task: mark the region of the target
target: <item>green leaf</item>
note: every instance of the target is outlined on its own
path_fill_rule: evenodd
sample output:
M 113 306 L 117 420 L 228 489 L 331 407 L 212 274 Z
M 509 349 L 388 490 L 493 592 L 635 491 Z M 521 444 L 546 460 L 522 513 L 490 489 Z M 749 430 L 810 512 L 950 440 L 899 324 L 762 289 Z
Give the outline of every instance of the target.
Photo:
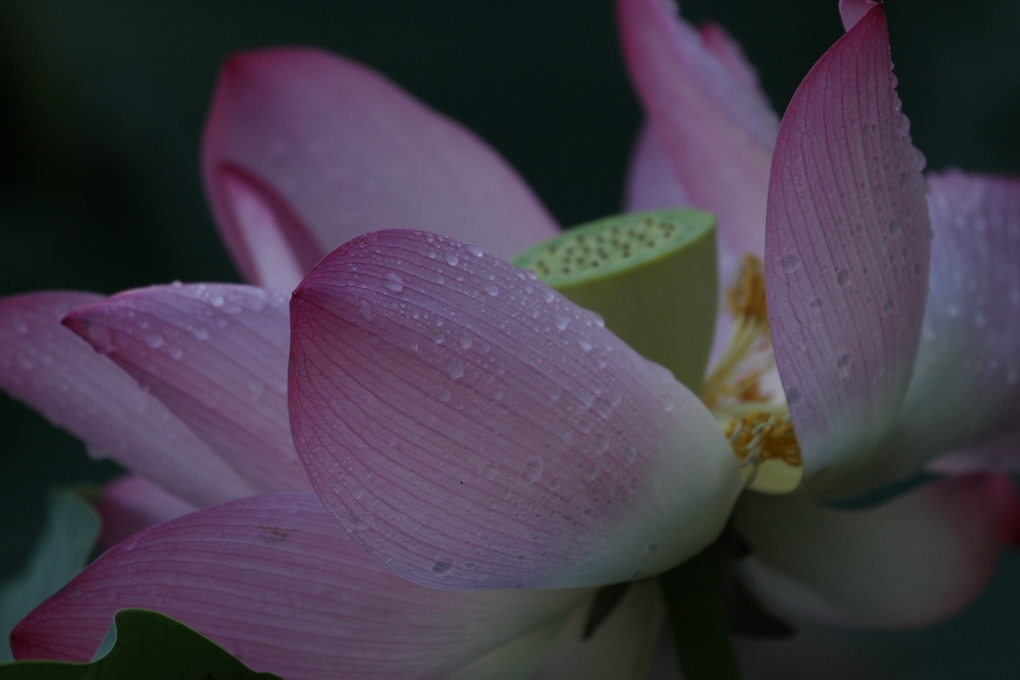
M 47 524 L 41 537 L 21 574 L 0 586 L 0 634 L 5 642 L 0 645 L 0 662 L 13 659 L 5 639 L 16 623 L 38 605 L 62 587 L 83 569 L 100 533 L 101 521 L 94 508 L 77 493 L 66 488 L 49 492 Z
M 602 315 L 607 327 L 642 355 L 669 368 L 680 382 L 697 394 L 703 382 L 714 332 L 718 300 L 717 261 L 714 215 L 685 208 L 646 213 L 616 216 L 576 227 L 513 258 L 513 265 L 535 271 L 539 279 L 577 304 Z
M 276 675 L 251 671 L 234 657 L 211 641 L 184 625 L 160 613 L 139 609 L 122 609 L 115 614 L 113 623 L 91 662 L 83 664 L 48 661 L 24 661 L 0 665 L 0 680 L 123 680 L 131 678 L 144 678 L 148 680 L 280 680 Z

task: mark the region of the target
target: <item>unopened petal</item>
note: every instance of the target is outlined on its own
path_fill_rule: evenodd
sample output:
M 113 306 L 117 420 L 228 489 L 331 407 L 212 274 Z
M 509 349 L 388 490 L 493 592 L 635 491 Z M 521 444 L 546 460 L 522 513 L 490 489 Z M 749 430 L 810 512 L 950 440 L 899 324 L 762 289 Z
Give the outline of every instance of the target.
M 72 309 L 102 300 L 101 296 L 85 293 L 55 292 L 24 295 L 0 299 L 0 388 L 44 414 L 53 423 L 83 439 L 92 455 L 110 458 L 186 500 L 203 505 L 252 494 L 252 490 L 183 423 L 112 361 L 96 353 L 88 344 L 59 322 Z
M 154 609 L 175 618 L 213 640 L 254 670 L 272 672 L 291 680 L 348 678 L 383 679 L 443 678 L 476 657 L 563 614 L 586 594 L 582 591 L 454 593 L 423 588 L 398 577 L 371 558 L 341 530 L 311 492 L 252 497 L 217 506 L 157 526 L 109 550 L 57 594 L 38 607 L 15 628 L 10 639 L 16 657 L 87 661 L 97 648 L 116 610 L 128 607 Z
M 1013 484 L 1008 478 L 989 474 L 943 479 L 884 504 L 865 509 L 849 510 L 817 507 L 801 501 L 748 495 L 738 506 L 735 523 L 754 550 L 747 562 L 747 572 L 759 593 L 776 611 L 827 623 L 892 628 L 908 628 L 932 624 L 955 614 L 980 592 L 993 571 L 1001 546 L 1015 541 L 1020 523 L 1020 507 Z
M 793 97 L 781 125 L 772 170 L 768 210 L 765 269 L 768 312 L 776 360 L 804 458 L 805 490 L 828 490 L 844 484 L 867 464 L 872 447 L 890 427 L 909 385 L 924 313 L 931 239 L 919 153 L 913 148 L 894 88 L 885 18 L 878 6 L 847 32 L 813 67 Z
M 500 257 L 508 257 L 557 233 L 556 225 L 540 203 L 502 158 L 469 131 L 431 110 L 370 69 L 340 57 L 303 47 L 248 52 L 230 58 L 222 69 L 203 140 L 203 174 L 207 193 L 225 241 L 246 278 L 255 283 L 271 283 L 271 276 L 261 264 L 274 258 L 258 252 L 285 242 L 293 252 L 287 260 L 307 271 L 319 258 L 357 234 L 384 228 L 417 228 L 443 233 L 482 244 Z M 266 247 L 259 234 L 275 229 L 279 232 Z
M 759 254 L 763 251 L 765 212 L 771 154 L 778 122 L 757 88 L 749 85 L 746 72 L 737 74 L 728 64 L 738 57 L 732 49 L 720 47 L 711 34 L 707 41 L 662 0 L 617 0 L 617 13 L 628 69 L 647 116 L 666 151 L 681 185 L 687 190 L 693 206 L 718 215 L 720 239 L 737 252 Z
M 286 296 L 247 286 L 220 284 L 194 284 L 151 287 L 123 293 L 74 311 L 63 322 L 129 373 L 209 444 L 257 493 L 309 489 L 307 477 L 292 443 L 287 412 L 286 381 L 289 323 Z
M 929 177 L 929 203 L 933 233 L 929 294 L 913 380 L 895 427 L 883 445 L 888 460 L 876 474 L 881 480 L 904 476 L 937 454 L 979 444 L 1006 431 L 1020 429 L 1020 179 L 983 177 L 950 172 Z
M 295 442 L 318 492 L 340 521 L 371 553 L 409 579 L 439 588 L 558 587 L 604 584 L 656 574 L 698 551 L 718 534 L 739 487 L 735 458 L 708 410 L 664 369 L 642 358 L 599 324 L 600 318 L 576 306 L 535 279 L 473 246 L 421 232 L 389 231 L 358 238 L 324 259 L 296 290 L 292 302 L 290 405 Z

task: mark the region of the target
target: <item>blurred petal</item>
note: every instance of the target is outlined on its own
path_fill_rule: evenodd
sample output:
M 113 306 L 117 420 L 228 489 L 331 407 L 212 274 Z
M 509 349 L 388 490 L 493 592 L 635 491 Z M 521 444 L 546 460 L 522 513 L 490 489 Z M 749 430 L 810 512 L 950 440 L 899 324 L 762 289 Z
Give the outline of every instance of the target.
M 679 182 L 686 190 L 694 206 L 717 214 L 720 238 L 732 251 L 759 254 L 763 251 L 765 214 L 770 161 L 778 122 L 758 89 L 747 84 L 746 73 L 735 74 L 730 65 L 736 57 L 730 48 L 721 48 L 712 36 L 708 43 L 661 0 L 617 0 L 617 11 L 624 51 L 630 75 L 646 113 L 670 159 Z M 724 59 L 718 52 L 725 50 Z
M 739 83 L 743 85 L 747 94 L 759 98 L 762 108 L 771 112 L 771 104 L 761 87 L 756 69 L 747 59 L 740 44 L 721 26 L 712 22 L 708 22 L 698 26 L 698 31 L 705 48 L 713 53 Z M 773 120 L 771 135 L 773 142 L 778 121 Z
M 825 508 L 798 501 L 749 494 L 737 505 L 736 525 L 753 548 L 752 556 L 746 561 L 747 573 L 761 596 L 778 611 L 826 623 L 892 628 L 907 628 L 931 624 L 955 614 L 979 593 L 994 569 L 1000 547 L 1020 535 L 1020 506 L 1013 483 L 1007 478 L 989 474 L 942 479 L 887 503 L 859 511 Z
M 924 312 L 931 238 L 919 153 L 913 148 L 894 88 L 885 18 L 878 6 L 838 41 L 813 67 L 793 97 L 780 128 L 770 186 L 765 260 L 768 312 L 777 363 L 804 458 L 805 488 L 817 491 L 849 483 L 848 479 L 867 463 L 873 446 L 890 427 L 909 385 Z
M 640 129 L 632 151 L 625 192 L 624 206 L 627 212 L 639 212 L 687 206 L 691 205 L 691 200 L 677 177 L 670 160 L 653 127 L 647 121 Z
M 664 614 L 662 595 L 657 582 L 652 579 L 630 584 L 626 593 L 610 616 L 589 639 L 584 639 L 583 635 L 592 603 L 586 602 L 576 608 L 541 666 L 529 680 L 561 680 L 565 678 L 597 678 L 601 680 L 641 680 L 645 675 L 658 640 Z
M 1020 473 L 1020 429 L 995 436 L 936 459 L 927 465 L 927 469 L 944 474 L 956 475 L 971 472 L 988 471 L 1014 475 Z
M 102 519 L 102 532 L 98 542 L 100 550 L 104 550 L 141 531 L 155 525 L 196 511 L 198 508 L 166 492 L 143 478 L 135 476 L 125 476 L 106 485 L 96 508 Z
M 249 52 L 230 58 L 223 67 L 204 134 L 202 163 L 206 190 L 225 241 L 248 281 L 271 284 L 261 251 L 285 242 L 292 247 L 290 259 L 306 272 L 322 256 L 358 234 L 384 228 L 419 228 L 477 242 L 503 258 L 557 234 L 556 224 L 515 172 L 490 148 L 470 132 L 428 108 L 373 71 L 351 61 L 311 49 L 287 48 Z M 263 247 L 260 234 L 272 231 L 274 223 L 280 234 Z M 248 201 L 261 206 L 249 211 Z
M 317 491 L 340 522 L 374 555 L 410 580 L 439 588 L 556 587 L 605 584 L 659 573 L 701 549 L 719 533 L 740 486 L 734 454 L 708 410 L 663 368 L 644 359 L 599 324 L 600 320 L 535 280 L 535 276 L 482 253 L 479 248 L 422 232 L 386 231 L 356 239 L 323 260 L 293 294 L 290 397 L 294 439 Z
M 50 421 L 84 440 L 92 456 L 110 458 L 188 501 L 202 505 L 252 494 L 251 488 L 224 464 L 194 433 L 109 359 L 96 353 L 88 344 L 60 324 L 62 317 L 75 308 L 103 299 L 97 295 L 73 292 L 33 293 L 0 300 L 0 387 L 45 415 Z
M 258 493 L 309 489 L 307 476 L 292 444 L 287 413 L 286 380 L 289 326 L 286 296 L 240 285 L 199 284 L 184 286 L 157 286 L 123 293 L 70 313 L 64 323 L 128 372 L 199 435 Z
M 883 480 L 908 474 L 934 455 L 970 445 L 1003 430 L 1020 428 L 1020 180 L 973 176 L 951 172 L 929 177 L 929 206 L 934 234 L 927 306 L 913 379 L 896 426 L 882 447 L 890 453 L 885 466 L 874 473 Z
M 840 0 L 839 7 L 844 30 L 848 31 L 856 25 L 858 21 L 866 15 L 872 8 L 878 4 L 872 0 Z
M 454 593 L 423 588 L 398 577 L 371 558 L 341 530 L 310 492 L 253 497 L 217 506 L 162 524 L 112 548 L 57 594 L 38 607 L 15 628 L 10 640 L 17 659 L 46 658 L 87 661 L 101 641 L 115 610 L 128 607 L 155 609 L 199 631 L 255 670 L 275 673 L 292 680 L 319 678 L 441 678 L 489 650 L 563 614 L 585 595 L 585 591 Z

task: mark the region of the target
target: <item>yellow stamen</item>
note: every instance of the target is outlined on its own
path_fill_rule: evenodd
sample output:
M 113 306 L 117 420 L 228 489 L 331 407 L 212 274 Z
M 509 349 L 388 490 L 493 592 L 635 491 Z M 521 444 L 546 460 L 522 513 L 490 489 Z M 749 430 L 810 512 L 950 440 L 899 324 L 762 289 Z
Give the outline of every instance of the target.
M 765 287 L 762 261 L 750 254 L 745 254 L 741 262 L 736 285 L 728 289 L 726 293 L 727 303 L 734 320 L 752 320 L 768 329 L 768 321 L 766 311 Z

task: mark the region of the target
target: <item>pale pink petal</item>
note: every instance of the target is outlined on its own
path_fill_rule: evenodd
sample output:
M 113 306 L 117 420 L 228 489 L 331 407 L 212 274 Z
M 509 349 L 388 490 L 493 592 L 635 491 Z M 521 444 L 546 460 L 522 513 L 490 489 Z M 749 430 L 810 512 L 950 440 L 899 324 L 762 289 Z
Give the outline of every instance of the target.
M 644 359 L 599 324 L 601 320 L 536 281 L 534 275 L 451 239 L 418 232 L 387 230 L 356 239 L 324 259 L 295 291 L 291 306 L 292 340 L 289 392 L 294 439 L 319 495 L 342 523 L 371 553 L 410 580 L 440 588 L 555 587 L 602 584 L 656 574 L 695 553 L 717 535 L 740 487 L 733 453 L 707 409 L 663 368 Z
M 143 478 L 135 476 L 126 476 L 109 483 L 104 487 L 101 498 L 95 506 L 102 519 L 102 532 L 98 542 L 98 547 L 104 550 L 137 533 L 152 526 L 196 511 L 197 507 L 170 494 Z
M 913 379 L 896 426 L 882 446 L 889 451 L 888 463 L 875 473 L 885 479 L 906 475 L 937 454 L 970 445 L 1003 430 L 1020 429 L 1020 180 L 965 175 L 957 171 L 929 177 L 929 204 L 933 233 L 929 295 Z
M 862 18 L 874 7 L 878 4 L 872 0 L 839 0 L 839 8 L 844 29 L 848 31 L 856 25 L 858 21 Z
M 640 129 L 632 151 L 625 190 L 624 207 L 627 212 L 641 212 L 668 208 L 690 206 L 691 200 L 677 177 L 670 160 L 652 125 L 645 122 Z
M 1020 428 L 987 439 L 935 459 L 925 467 L 934 472 L 954 475 L 972 472 L 988 471 L 1014 475 L 1020 474 Z
M 878 6 L 838 41 L 813 67 L 793 97 L 780 128 L 770 184 L 765 261 L 766 290 L 772 338 L 777 363 L 804 458 L 806 488 L 818 490 L 843 484 L 867 463 L 872 447 L 891 425 L 909 384 L 924 313 L 931 237 L 921 167 L 923 160 L 913 147 L 894 87 L 885 17 Z
M 585 591 L 483 592 L 462 593 L 427 589 L 403 580 L 372 559 L 341 530 L 311 492 L 256 496 L 220 505 L 156 526 L 114 547 L 18 624 L 10 638 L 16 659 L 46 658 L 85 662 L 92 657 L 118 608 L 155 609 L 186 624 L 214 641 L 254 670 L 273 672 L 289 680 L 350 678 L 385 679 L 445 678 L 449 673 L 505 642 L 560 616 L 585 596 Z
M 90 346 L 59 322 L 72 309 L 103 299 L 99 295 L 71 292 L 38 293 L 0 299 L 0 388 L 39 411 L 58 427 L 65 428 L 84 440 L 91 456 L 108 457 L 192 503 L 203 505 L 252 494 L 251 489 L 186 426 L 109 359 L 94 352 Z
M 747 94 L 758 98 L 763 109 L 771 111 L 771 104 L 761 87 L 757 71 L 753 65 L 749 62 L 740 44 L 721 26 L 713 22 L 707 22 L 698 26 L 698 30 L 705 48 L 712 52 L 729 71 L 734 78 L 744 86 Z M 773 121 L 771 137 L 774 140 L 777 121 Z
M 283 259 L 307 271 L 321 256 L 358 234 L 383 228 L 419 228 L 479 243 L 499 256 L 508 257 L 558 233 L 552 218 L 504 160 L 469 131 L 431 110 L 376 73 L 352 61 L 312 49 L 286 48 L 251 52 L 233 56 L 223 66 L 204 134 L 202 160 L 204 184 L 224 239 L 248 281 L 270 284 L 274 277 L 262 263 L 273 260 L 281 243 L 289 244 L 293 252 Z M 281 233 L 266 244 L 260 239 L 275 226 Z
M 737 527 L 752 546 L 752 555 L 746 562 L 747 573 L 763 599 L 777 612 L 827 623 L 892 628 L 907 628 L 931 624 L 951 616 L 969 603 L 982 589 L 994 569 L 1000 548 L 1020 536 L 1020 506 L 1013 483 L 1006 477 L 987 474 L 944 479 L 905 494 L 892 501 L 866 509 L 847 510 L 815 506 L 799 501 L 751 494 L 742 499 L 736 513 Z
M 671 160 L 676 175 L 695 206 L 718 215 L 720 240 L 738 253 L 762 253 L 770 160 L 778 122 L 758 88 L 749 86 L 745 74 L 736 74 L 728 65 L 735 56 L 728 48 L 723 59 L 713 37 L 708 46 L 696 29 L 682 21 L 673 9 L 660 0 L 617 0 L 617 10 L 625 57 L 631 78 L 648 117 Z
M 63 322 L 129 373 L 193 430 L 258 493 L 309 489 L 308 478 L 293 446 L 287 412 L 286 386 L 289 333 L 287 298 L 281 294 L 245 286 L 222 284 L 153 286 L 123 293 L 74 311 Z

